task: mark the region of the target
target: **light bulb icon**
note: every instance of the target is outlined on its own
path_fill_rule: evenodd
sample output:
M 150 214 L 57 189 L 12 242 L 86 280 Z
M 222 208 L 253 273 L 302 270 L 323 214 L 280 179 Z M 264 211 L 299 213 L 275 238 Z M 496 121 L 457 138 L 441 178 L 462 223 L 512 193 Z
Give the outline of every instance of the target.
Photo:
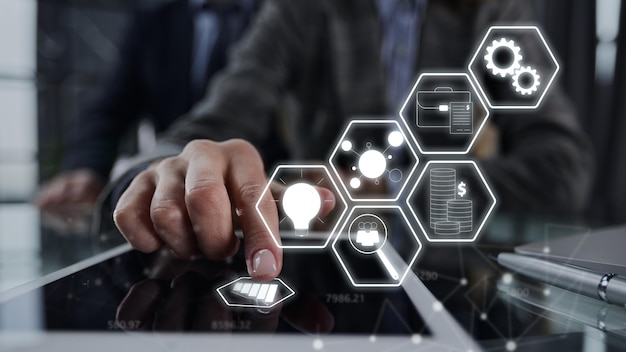
M 306 183 L 297 183 L 288 187 L 285 192 L 282 199 L 282 207 L 285 213 L 293 223 L 296 235 L 301 236 L 306 236 L 308 233 L 310 221 L 319 213 L 321 206 L 321 198 L 315 187 L 312 186 Z

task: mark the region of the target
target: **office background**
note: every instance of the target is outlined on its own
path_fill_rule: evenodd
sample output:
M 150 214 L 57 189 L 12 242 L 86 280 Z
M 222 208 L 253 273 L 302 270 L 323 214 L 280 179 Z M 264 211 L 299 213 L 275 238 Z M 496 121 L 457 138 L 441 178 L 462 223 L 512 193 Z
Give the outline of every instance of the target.
M 0 0 L 0 127 L 0 203 L 18 203 L 30 200 L 41 182 L 59 171 L 62 152 L 74 121 L 102 82 L 106 69 L 116 59 L 119 39 L 124 29 L 130 10 L 135 6 L 163 0 Z M 537 5 L 539 19 L 563 66 L 560 78 L 577 107 L 580 120 L 592 140 L 596 162 L 596 178 L 593 195 L 585 215 L 579 222 L 595 227 L 626 222 L 626 103 L 626 9 L 621 0 L 538 0 Z M 132 144 L 152 142 L 143 125 L 139 138 L 131 137 Z

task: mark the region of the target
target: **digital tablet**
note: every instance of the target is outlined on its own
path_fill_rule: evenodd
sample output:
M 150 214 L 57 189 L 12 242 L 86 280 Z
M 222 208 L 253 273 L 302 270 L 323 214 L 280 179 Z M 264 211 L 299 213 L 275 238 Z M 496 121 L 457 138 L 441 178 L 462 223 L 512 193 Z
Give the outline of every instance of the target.
M 238 280 L 245 284 L 248 274 L 242 257 L 222 262 L 203 260 L 188 262 L 178 261 L 166 251 L 149 255 L 138 253 L 124 245 L 0 295 L 0 344 L 3 350 L 91 351 L 132 350 L 235 350 L 258 351 L 265 350 L 288 351 L 308 350 L 339 351 L 349 350 L 372 351 L 417 349 L 480 351 L 479 347 L 410 269 L 401 285 L 395 288 L 369 288 L 355 287 L 340 268 L 330 248 L 312 251 L 285 251 L 283 269 L 278 279 L 289 289 L 278 287 L 274 295 L 269 295 L 272 283 L 259 283 L 254 294 L 233 283 Z M 390 247 L 384 253 L 393 266 L 401 272 L 408 268 L 396 251 Z M 224 298 L 239 297 L 239 303 L 248 301 L 255 304 L 231 305 Z M 229 288 L 223 296 L 219 288 Z M 271 301 L 259 305 L 259 299 Z

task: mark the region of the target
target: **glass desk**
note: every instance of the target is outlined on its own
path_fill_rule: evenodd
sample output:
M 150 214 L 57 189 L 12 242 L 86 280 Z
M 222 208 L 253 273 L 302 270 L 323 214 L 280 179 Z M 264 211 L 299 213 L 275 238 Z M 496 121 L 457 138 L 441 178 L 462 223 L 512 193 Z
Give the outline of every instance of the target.
M 511 248 L 500 243 L 494 244 L 487 235 L 474 245 L 426 245 L 413 269 L 400 288 L 356 288 L 352 286 L 330 250 L 285 252 L 284 270 L 279 277 L 296 293 L 272 307 L 243 308 L 227 306 L 217 289 L 247 275 L 241 253 L 227 261 L 179 261 L 166 251 L 146 255 L 128 249 L 118 233 L 110 227 L 95 235 L 64 237 L 58 233 L 47 238 L 42 232 L 39 248 L 24 246 L 23 252 L 56 249 L 58 256 L 43 255 L 31 275 L 39 280 L 0 293 L 0 351 L 77 350 L 109 351 L 113 348 L 147 350 L 257 350 L 392 351 L 425 349 L 430 350 L 471 351 L 617 351 L 626 349 L 626 315 L 621 307 L 610 306 L 557 288 L 526 282 L 520 277 L 508 273 L 491 260 L 489 256 Z M 26 207 L 20 210 L 34 221 L 44 218 Z M 21 257 L 15 253 L 12 259 L 2 259 L 18 262 Z M 28 230 L 35 232 L 39 223 L 35 222 Z M 400 257 L 387 253 L 390 260 L 395 261 Z M 18 215 L 2 215 L 16 221 Z
M 27 203 L 8 203 L 0 205 L 0 293 L 69 267 L 84 260 L 89 260 L 100 254 L 105 254 L 125 243 L 124 239 L 108 223 L 92 232 L 94 224 L 93 209 L 88 207 L 59 207 L 54 211 L 41 211 L 36 207 Z

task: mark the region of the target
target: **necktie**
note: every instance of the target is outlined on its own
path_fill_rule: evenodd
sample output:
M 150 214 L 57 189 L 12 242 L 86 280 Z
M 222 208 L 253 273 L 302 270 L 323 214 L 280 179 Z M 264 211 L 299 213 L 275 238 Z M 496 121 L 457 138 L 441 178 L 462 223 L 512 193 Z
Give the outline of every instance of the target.
M 191 75 L 191 83 L 194 102 L 200 99 L 204 96 L 209 77 L 224 67 L 226 63 L 226 56 L 231 36 L 236 35 L 235 31 L 241 31 L 233 25 L 238 23 L 239 18 L 236 18 L 239 13 L 237 5 L 232 3 L 222 4 L 211 4 L 205 2 L 198 10 L 195 16 L 194 25 L 194 48 Z
M 198 100 L 203 95 L 206 88 L 205 82 L 207 73 L 208 63 L 210 55 L 214 48 L 218 38 L 219 32 L 219 20 L 217 14 L 204 8 L 207 6 L 203 6 L 195 15 L 194 22 L 194 42 L 192 60 L 191 75 L 190 80 L 194 101 Z

